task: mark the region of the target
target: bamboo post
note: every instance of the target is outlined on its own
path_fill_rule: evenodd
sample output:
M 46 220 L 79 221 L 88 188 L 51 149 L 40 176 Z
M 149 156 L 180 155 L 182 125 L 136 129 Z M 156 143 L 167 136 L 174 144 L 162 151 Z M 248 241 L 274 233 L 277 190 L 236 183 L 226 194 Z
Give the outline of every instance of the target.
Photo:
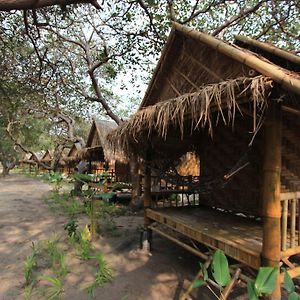
M 298 198 L 297 197 L 298 209 L 298 247 L 300 244 L 300 202 Z
M 294 248 L 296 243 L 295 244 L 296 232 L 296 199 L 292 199 L 291 204 L 291 236 L 290 238 L 291 242 L 291 248 Z
M 281 248 L 284 252 L 287 248 L 287 228 L 288 210 L 288 200 L 284 200 L 283 203 L 282 218 L 282 222 L 281 227 L 282 225 L 281 234 Z
M 147 216 L 147 209 L 151 207 L 151 169 L 149 165 L 150 163 L 151 154 L 151 150 L 149 148 L 147 152 L 146 158 L 144 161 L 144 183 L 143 181 L 144 189 L 143 199 L 144 213 L 144 228 L 147 232 L 147 238 L 149 245 L 149 250 L 151 250 L 152 236 L 152 230 L 148 228 L 150 227 L 151 221 Z
M 280 195 L 281 154 L 281 108 L 280 104 L 272 100 L 269 103 L 267 115 L 264 130 L 264 155 L 261 192 L 263 212 L 263 236 L 262 259 L 262 264 L 266 266 L 279 267 L 280 261 L 280 238 L 281 234 L 280 227 L 281 210 Z M 273 300 L 281 300 L 281 295 L 279 277 L 278 275 L 278 282 L 276 288 L 270 297 Z

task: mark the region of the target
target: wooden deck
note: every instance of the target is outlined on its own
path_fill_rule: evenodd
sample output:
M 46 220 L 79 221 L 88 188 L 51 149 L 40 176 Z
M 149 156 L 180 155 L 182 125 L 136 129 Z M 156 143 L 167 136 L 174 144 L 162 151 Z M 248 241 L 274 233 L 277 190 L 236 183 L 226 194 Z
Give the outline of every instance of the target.
M 257 269 L 261 266 L 262 236 L 262 225 L 260 221 L 243 217 L 204 207 L 184 207 L 180 208 L 165 208 L 147 209 L 146 213 L 149 218 L 158 223 L 163 224 L 177 232 L 182 234 L 211 248 L 223 250 L 226 255 L 253 268 Z

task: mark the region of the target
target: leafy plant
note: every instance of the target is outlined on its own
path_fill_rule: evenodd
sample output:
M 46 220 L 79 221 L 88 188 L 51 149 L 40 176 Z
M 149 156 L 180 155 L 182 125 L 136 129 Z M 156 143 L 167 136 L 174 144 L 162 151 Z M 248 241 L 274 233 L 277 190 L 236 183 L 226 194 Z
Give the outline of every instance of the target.
M 77 231 L 78 225 L 76 220 L 74 219 L 70 219 L 66 224 L 64 227 L 64 230 L 66 230 L 68 234 L 69 237 L 76 237 L 74 238 L 78 237 L 78 233 Z
M 24 289 L 24 300 L 30 300 L 32 295 L 35 282 L 30 283 L 32 284 L 27 285 Z
M 52 169 L 50 172 L 46 174 L 44 178 L 55 185 L 55 190 L 58 191 L 61 187 L 61 183 L 62 185 L 63 178 L 62 174 L 58 172 L 54 172 Z
M 258 299 L 263 295 L 267 295 L 272 293 L 276 286 L 277 277 L 279 272 L 279 268 L 269 267 L 261 267 L 255 280 L 256 281 L 249 281 L 247 285 L 248 295 L 250 300 L 254 300 Z
M 299 300 L 300 298 L 299 294 L 297 294 L 295 290 L 295 286 L 292 279 L 287 271 L 284 271 L 284 287 L 288 293 L 289 294 L 288 299 L 289 300 Z
M 58 299 L 59 296 L 64 292 L 63 283 L 59 278 L 55 277 L 47 276 L 41 277 L 52 285 L 48 288 L 47 287 L 46 294 L 47 300 L 51 300 Z
M 25 284 L 28 285 L 31 283 L 32 283 L 33 271 L 34 267 L 36 267 L 37 263 L 37 251 L 35 246 L 33 242 L 31 248 L 32 249 L 32 253 L 28 256 L 27 256 L 25 261 L 24 264 L 24 270 Z
M 60 277 L 64 277 L 69 272 L 67 267 L 65 263 L 65 256 L 63 252 L 58 247 L 58 241 L 56 240 L 46 240 L 44 248 L 49 257 L 51 266 L 56 275 Z
M 77 254 L 81 259 L 85 260 L 89 260 L 91 257 L 91 253 L 93 249 L 91 244 L 90 241 L 91 238 L 89 230 L 86 225 L 86 227 L 80 232 L 79 240 L 77 244 Z
M 224 253 L 220 250 L 216 250 L 214 254 L 213 255 L 212 264 L 211 268 L 213 277 L 219 286 L 223 287 L 227 285 L 230 281 L 231 280 L 228 263 L 227 259 Z
M 249 281 L 247 285 L 248 295 L 250 300 L 258 300 L 261 296 L 271 294 L 274 290 L 276 286 L 279 269 L 271 267 L 261 267 L 259 271 L 255 280 Z M 220 290 L 224 287 L 229 284 L 231 279 L 229 269 L 228 262 L 226 257 L 222 250 L 216 250 L 213 255 L 212 260 L 211 267 L 211 271 L 213 278 L 220 288 Z M 202 272 L 202 278 L 195 280 L 192 287 L 197 288 L 205 284 L 208 278 L 208 274 L 207 267 L 200 263 L 200 265 Z M 296 297 L 296 295 L 299 297 L 295 292 L 295 288 L 291 279 L 287 272 L 285 275 L 285 286 L 291 297 Z M 208 284 L 207 286 L 216 297 L 219 298 L 209 286 Z M 289 298 L 289 300 L 295 299 L 300 300 L 300 298 Z
M 87 292 L 90 298 L 94 297 L 94 289 L 98 286 L 102 286 L 112 280 L 113 277 L 112 270 L 105 259 L 104 258 L 103 254 L 100 252 L 98 252 L 95 257 L 91 257 L 97 261 L 98 267 L 97 271 L 95 275 L 95 279 L 93 283 L 89 286 L 87 288 Z

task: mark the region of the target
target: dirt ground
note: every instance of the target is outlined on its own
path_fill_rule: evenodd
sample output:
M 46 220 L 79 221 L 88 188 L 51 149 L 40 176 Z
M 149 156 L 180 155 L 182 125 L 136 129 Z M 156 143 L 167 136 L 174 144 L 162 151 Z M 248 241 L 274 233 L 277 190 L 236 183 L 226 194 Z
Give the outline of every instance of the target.
M 113 281 L 95 289 L 95 299 L 112 300 L 160 300 L 177 299 L 185 279 L 190 279 L 196 274 L 198 267 L 198 258 L 170 242 L 164 239 L 154 235 L 154 246 L 151 256 L 139 249 L 139 233 L 138 229 L 142 224 L 142 216 L 132 215 L 119 217 L 116 221 L 120 234 L 115 237 L 100 237 L 94 242 L 94 246 L 101 251 L 113 270 L 114 277 Z M 24 299 L 24 282 L 23 267 L 26 256 L 30 254 L 32 242 L 36 244 L 42 240 L 48 239 L 52 236 L 59 236 L 63 244 L 66 234 L 63 228 L 68 219 L 65 215 L 50 210 L 46 203 L 42 200 L 43 196 L 51 190 L 50 186 L 38 180 L 29 178 L 17 174 L 13 174 L 5 178 L 0 179 L 0 235 L 1 239 L 0 250 L 0 300 Z M 82 300 L 88 298 L 85 288 L 93 278 L 94 268 L 81 261 L 70 251 L 66 261 L 70 271 L 64 282 L 64 291 L 62 299 Z M 205 290 L 197 292 L 197 299 L 215 299 Z M 246 299 L 243 295 L 236 295 L 231 299 Z M 34 295 L 31 299 L 44 299 L 38 295 Z

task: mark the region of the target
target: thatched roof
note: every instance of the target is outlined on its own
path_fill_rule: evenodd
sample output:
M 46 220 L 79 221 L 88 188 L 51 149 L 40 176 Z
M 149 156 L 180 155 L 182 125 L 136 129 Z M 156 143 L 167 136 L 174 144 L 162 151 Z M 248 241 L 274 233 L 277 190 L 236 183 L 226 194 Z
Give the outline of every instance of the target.
M 42 157 L 41 156 L 41 161 L 44 162 L 50 162 L 53 158 L 54 151 L 52 150 L 46 150 L 46 151 Z
M 81 157 L 89 156 L 89 152 L 96 151 L 96 150 L 103 151 L 104 159 L 110 161 L 110 160 L 114 160 L 113 157 L 113 153 L 111 149 L 111 147 L 106 138 L 108 134 L 117 128 L 117 124 L 115 122 L 104 120 L 99 120 L 95 118 L 93 118 L 93 120 L 92 125 L 90 130 L 85 148 L 79 152 Z
M 177 130 L 177 136 L 182 139 L 183 135 L 207 126 L 208 130 L 212 133 L 212 127 L 219 119 L 228 124 L 233 122 L 236 114 L 243 115 L 239 109 L 241 104 L 247 102 L 252 102 L 254 120 L 264 106 L 272 88 L 276 87 L 294 94 L 300 94 L 300 75 L 276 65 L 265 58 L 246 49 L 227 43 L 208 35 L 179 24 L 174 23 L 172 30 L 139 109 L 137 113 L 128 121 L 123 123 L 119 128 L 109 135 L 109 139 L 116 149 L 130 153 L 135 147 L 135 151 L 143 151 L 142 145 L 146 139 L 155 136 L 166 140 L 169 128 Z M 162 141 L 160 143 L 158 147 L 163 147 Z
M 81 152 L 85 149 L 85 142 L 82 140 L 77 140 L 79 141 L 75 141 L 73 144 L 64 160 L 67 162 L 75 162 L 79 160 L 81 156 Z

